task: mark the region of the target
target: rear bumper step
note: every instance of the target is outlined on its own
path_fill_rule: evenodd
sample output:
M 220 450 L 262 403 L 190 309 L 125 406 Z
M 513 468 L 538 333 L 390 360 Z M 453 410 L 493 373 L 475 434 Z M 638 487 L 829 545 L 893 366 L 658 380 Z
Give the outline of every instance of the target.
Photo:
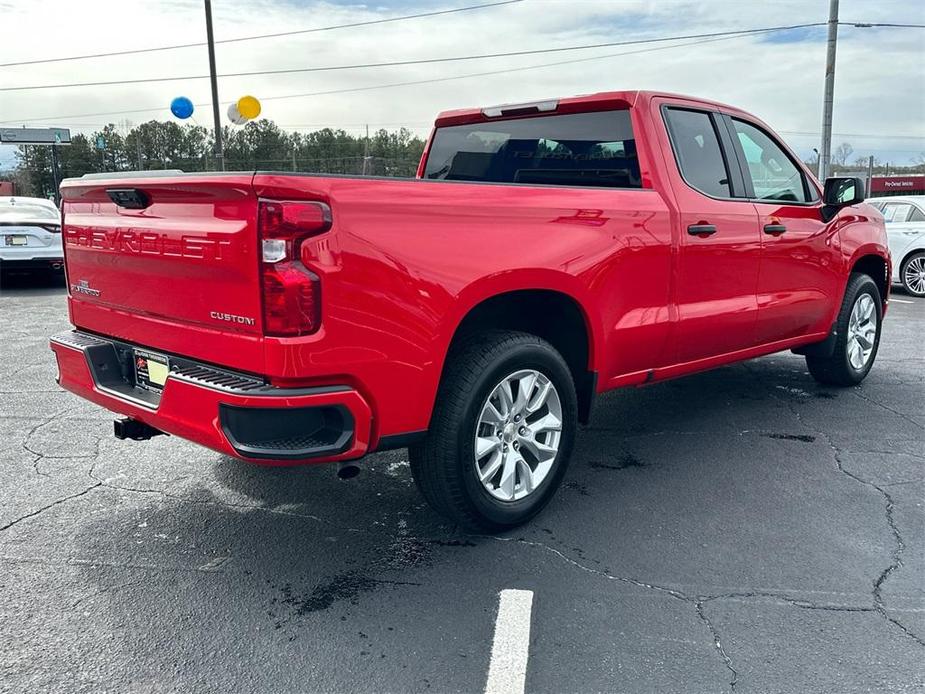
M 250 374 L 239 373 L 169 354 L 169 371 L 161 393 L 136 385 L 132 359 L 137 346 L 75 330 L 50 338 L 58 362 L 59 384 L 64 388 L 130 419 L 115 422 L 116 437 L 143 440 L 164 432 L 199 443 L 227 455 L 266 464 L 290 464 L 355 459 L 368 452 L 372 420 L 370 407 L 359 393 L 346 385 L 302 388 L 277 388 Z
M 224 434 L 234 448 L 243 456 L 262 459 L 317 457 L 321 455 L 335 455 L 344 451 L 349 445 L 353 434 L 354 422 L 349 410 L 340 405 L 334 405 L 285 409 L 242 407 L 222 404 L 219 408 L 220 421 Z

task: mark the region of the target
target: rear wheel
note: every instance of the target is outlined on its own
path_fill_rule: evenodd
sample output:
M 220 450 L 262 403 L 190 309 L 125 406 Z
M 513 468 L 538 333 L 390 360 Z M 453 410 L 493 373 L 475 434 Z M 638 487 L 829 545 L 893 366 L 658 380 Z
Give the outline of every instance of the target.
M 411 467 L 416 483 L 429 504 L 446 517 L 471 529 L 495 531 L 517 526 L 529 520 L 547 504 L 560 483 L 570 457 L 577 425 L 577 405 L 573 378 L 563 358 L 548 342 L 530 334 L 506 331 L 491 331 L 468 337 L 451 352 L 426 440 L 411 449 Z
M 806 356 L 807 366 L 811 374 L 818 382 L 829 385 L 850 386 L 860 383 L 870 371 L 878 350 L 881 330 L 882 304 L 878 287 L 871 277 L 865 274 L 853 273 L 849 281 L 841 309 L 836 322 L 837 339 L 831 356 Z
M 900 271 L 900 277 L 903 287 L 907 293 L 917 297 L 925 297 L 925 252 L 916 252 L 904 261 Z

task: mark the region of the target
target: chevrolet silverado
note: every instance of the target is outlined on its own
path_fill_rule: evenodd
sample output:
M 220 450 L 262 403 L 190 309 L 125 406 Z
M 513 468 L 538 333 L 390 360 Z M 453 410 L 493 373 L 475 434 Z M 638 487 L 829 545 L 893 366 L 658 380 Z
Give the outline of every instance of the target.
M 595 396 L 610 389 L 648 384 L 783 350 L 804 354 L 810 375 L 824 384 L 849 387 L 862 381 L 874 364 L 890 287 L 891 265 L 882 215 L 867 203 L 862 179 L 832 178 L 823 187 L 767 125 L 737 108 L 690 97 L 633 90 L 442 113 L 437 119 L 414 179 L 257 172 L 186 174 L 178 172 L 89 175 L 62 183 L 63 231 L 72 331 L 51 338 L 61 386 L 123 416 L 114 423 L 119 438 L 144 439 L 165 432 L 226 454 L 265 465 L 337 461 L 344 476 L 356 471 L 356 459 L 375 451 L 408 446 L 412 473 L 421 493 L 439 512 L 466 526 L 498 531 L 524 522 L 546 505 L 564 475 L 580 422 L 588 422 Z

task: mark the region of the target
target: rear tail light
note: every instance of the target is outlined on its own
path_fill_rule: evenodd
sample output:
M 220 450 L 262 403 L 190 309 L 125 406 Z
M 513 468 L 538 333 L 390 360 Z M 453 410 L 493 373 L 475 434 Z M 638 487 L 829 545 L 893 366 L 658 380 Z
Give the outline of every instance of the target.
M 45 230 L 51 233 L 61 233 L 61 226 L 57 225 L 41 225 Z
M 300 259 L 300 245 L 305 239 L 327 231 L 331 225 L 331 210 L 326 204 L 318 202 L 286 201 L 259 201 L 258 226 L 260 238 L 264 329 L 265 334 L 277 336 L 299 336 L 315 332 L 320 328 L 321 314 L 320 278 L 304 266 Z

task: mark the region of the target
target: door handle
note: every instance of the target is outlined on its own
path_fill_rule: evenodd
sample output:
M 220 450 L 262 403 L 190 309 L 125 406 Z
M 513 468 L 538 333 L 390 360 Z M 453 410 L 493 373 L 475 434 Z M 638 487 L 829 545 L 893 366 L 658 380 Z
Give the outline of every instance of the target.
M 717 230 L 715 225 L 706 223 L 690 224 L 687 229 L 689 234 L 694 236 L 703 237 L 714 234 Z
M 786 225 L 780 224 L 775 224 L 767 224 L 763 227 L 764 233 L 771 235 L 778 235 L 782 234 L 787 231 Z

